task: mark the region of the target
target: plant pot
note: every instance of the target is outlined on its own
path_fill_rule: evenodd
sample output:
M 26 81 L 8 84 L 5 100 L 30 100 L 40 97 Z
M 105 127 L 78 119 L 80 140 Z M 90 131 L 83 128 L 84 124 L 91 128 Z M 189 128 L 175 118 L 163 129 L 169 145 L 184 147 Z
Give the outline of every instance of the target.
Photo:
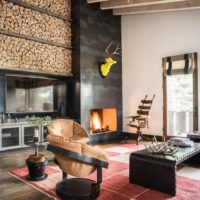
M 36 162 L 31 161 L 33 160 L 27 159 L 26 162 L 28 167 L 29 175 L 28 174 L 27 179 L 33 181 L 37 181 L 46 179 L 48 175 L 46 174 L 45 173 L 45 167 L 47 163 L 47 159 L 44 160 L 46 161 Z

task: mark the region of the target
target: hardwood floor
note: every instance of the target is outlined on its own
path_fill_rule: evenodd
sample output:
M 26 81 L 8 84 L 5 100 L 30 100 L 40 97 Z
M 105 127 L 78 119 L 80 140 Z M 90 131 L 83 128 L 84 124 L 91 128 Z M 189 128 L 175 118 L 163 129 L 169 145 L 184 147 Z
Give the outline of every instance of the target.
M 24 150 L 22 153 L 21 151 L 16 153 L 8 153 L 1 155 L 0 153 L 0 199 L 3 200 L 47 200 L 52 199 L 27 184 L 12 176 L 8 173 L 10 170 L 25 166 L 26 165 L 25 161 L 28 156 L 34 152 L 32 148 L 28 150 Z M 51 153 L 47 152 L 45 152 L 51 164 L 52 157 Z
M 25 183 L 16 178 L 12 176 L 8 173 L 10 170 L 25 166 L 26 164 L 25 162 L 29 155 L 33 154 L 34 150 L 32 149 L 24 149 L 26 150 L 16 152 L 16 153 L 12 152 L 6 153 L 0 153 L 0 200 L 47 200 L 52 199 L 44 194 Z M 124 143 L 124 141 L 120 141 L 122 142 L 111 143 L 113 144 L 95 145 L 102 149 L 117 146 Z M 49 162 L 48 165 L 54 165 L 53 158 L 53 154 L 47 151 L 45 151 L 45 153 L 47 157 Z M 128 143 L 135 143 L 135 141 L 129 139 Z

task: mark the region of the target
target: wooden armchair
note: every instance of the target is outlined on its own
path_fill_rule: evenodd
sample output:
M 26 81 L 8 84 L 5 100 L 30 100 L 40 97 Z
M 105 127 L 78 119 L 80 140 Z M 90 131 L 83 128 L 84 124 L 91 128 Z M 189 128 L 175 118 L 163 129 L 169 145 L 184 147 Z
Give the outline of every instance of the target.
M 151 139 L 150 138 L 143 136 L 142 133 L 141 129 L 146 128 L 146 127 L 149 128 L 149 118 L 150 118 L 149 114 L 153 101 L 155 97 L 155 94 L 151 100 L 148 100 L 147 97 L 148 97 L 147 94 L 143 100 L 141 100 L 141 102 L 142 104 L 138 106 L 137 115 L 133 116 L 131 116 L 125 117 L 131 119 L 127 125 L 131 127 L 136 128 L 137 130 L 136 135 L 137 133 L 137 139 L 136 137 L 137 145 L 138 145 L 140 140 L 143 138 L 147 139 Z
M 55 127 L 52 133 L 52 123 L 48 127 L 49 134 L 47 138 L 49 143 L 46 150 L 53 152 L 55 157 L 55 161 L 61 169 L 63 173 L 63 180 L 56 185 L 56 193 L 61 199 L 74 200 L 95 200 L 100 193 L 100 185 L 102 181 L 102 168 L 108 168 L 108 159 L 106 155 L 100 150 L 86 144 L 85 143 L 85 139 L 81 141 L 81 137 L 86 137 L 86 135 L 81 133 L 82 134 L 77 141 L 78 136 L 77 134 L 75 138 L 74 135 L 69 133 L 75 132 L 70 130 L 71 126 L 67 126 L 63 129 L 57 132 L 55 132 Z M 97 181 L 91 180 L 83 177 L 87 176 L 94 172 L 97 169 Z M 67 178 L 67 174 L 77 177 L 77 178 Z M 76 126 L 80 125 L 75 122 L 72 123 Z M 71 120 L 68 122 L 71 123 Z

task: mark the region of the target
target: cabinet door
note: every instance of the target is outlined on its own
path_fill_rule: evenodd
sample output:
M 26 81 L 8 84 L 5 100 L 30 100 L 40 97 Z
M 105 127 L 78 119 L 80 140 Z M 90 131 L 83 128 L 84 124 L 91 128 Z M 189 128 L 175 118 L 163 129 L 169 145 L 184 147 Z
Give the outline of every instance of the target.
M 32 143 L 33 143 L 34 129 L 37 127 L 39 130 L 39 127 L 37 126 L 27 126 L 23 126 L 23 143 L 24 145 L 28 145 Z M 40 134 L 40 131 L 39 132 Z
M 41 138 L 43 138 L 43 142 L 47 142 L 47 134 L 48 136 L 47 126 L 43 126 L 42 129 L 42 133 L 43 137 Z
M 20 147 L 21 145 L 20 139 L 20 135 L 21 129 L 20 131 L 20 126 L 15 126 L 17 127 L 3 127 L 1 130 L 1 143 L 2 149 L 11 149 L 16 147 Z

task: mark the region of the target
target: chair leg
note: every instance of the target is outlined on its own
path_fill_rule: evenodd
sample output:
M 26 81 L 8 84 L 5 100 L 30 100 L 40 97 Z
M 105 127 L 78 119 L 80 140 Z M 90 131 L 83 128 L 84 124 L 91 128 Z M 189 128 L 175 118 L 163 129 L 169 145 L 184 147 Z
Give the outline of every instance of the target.
M 97 182 L 92 184 L 91 189 L 92 190 L 91 193 L 91 199 L 94 200 L 98 197 L 96 196 L 99 196 L 100 192 L 100 185 L 102 182 L 102 169 L 101 167 L 97 167 Z
M 152 142 L 152 138 L 147 137 L 142 135 L 142 133 L 139 128 L 137 131 L 137 138 L 136 139 L 137 145 L 139 145 L 139 141 L 143 139 L 147 140 L 151 140 Z
M 136 139 L 136 144 L 139 145 L 139 138 Z
M 67 173 L 63 172 L 62 171 L 62 176 L 63 180 L 67 179 Z
M 142 138 L 141 132 L 139 128 L 137 131 L 137 135 L 136 142 L 138 146 L 139 144 L 139 142 Z
M 126 135 L 124 135 L 123 138 L 125 142 L 125 144 L 127 144 L 128 136 Z

